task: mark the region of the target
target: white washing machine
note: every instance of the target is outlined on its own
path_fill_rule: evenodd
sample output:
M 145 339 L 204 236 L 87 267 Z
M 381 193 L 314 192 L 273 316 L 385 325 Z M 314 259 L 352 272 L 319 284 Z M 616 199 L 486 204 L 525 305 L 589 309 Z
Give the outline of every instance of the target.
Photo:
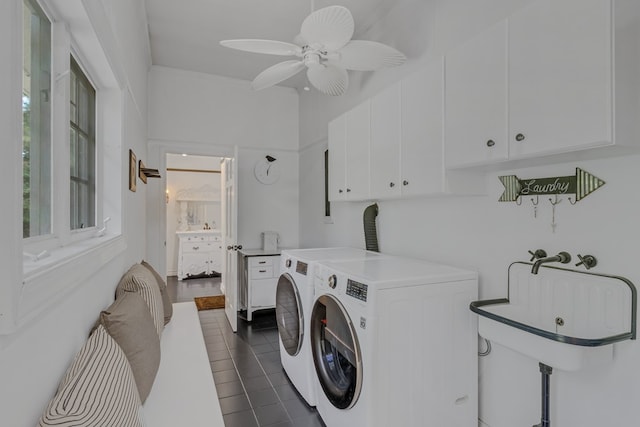
M 343 262 L 322 262 L 315 280 L 316 296 L 310 319 L 310 341 L 316 374 L 317 410 L 328 427 L 356 426 L 379 427 L 398 426 L 469 427 L 477 425 L 477 321 L 468 308 L 477 297 L 477 273 L 419 260 L 395 257 L 383 257 L 378 259 Z
M 281 254 L 280 274 L 276 291 L 276 315 L 279 333 L 281 362 L 292 383 L 310 406 L 316 406 L 316 395 L 313 380 L 315 375 L 309 342 L 309 317 L 314 300 L 313 278 L 317 271 L 317 262 L 323 260 L 343 260 L 380 258 L 384 255 L 360 249 L 343 247 L 334 248 L 283 250 Z

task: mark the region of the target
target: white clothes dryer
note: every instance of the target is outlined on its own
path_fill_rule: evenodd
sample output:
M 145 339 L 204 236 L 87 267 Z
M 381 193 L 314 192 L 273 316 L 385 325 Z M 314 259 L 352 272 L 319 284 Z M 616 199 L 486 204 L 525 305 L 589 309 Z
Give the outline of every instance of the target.
M 276 315 L 279 334 L 281 364 L 292 383 L 305 400 L 311 407 L 316 405 L 316 395 L 313 380 L 315 373 L 311 356 L 311 349 L 309 343 L 309 317 L 314 300 L 313 278 L 317 271 L 317 262 L 323 260 L 333 260 L 340 261 L 356 259 L 369 259 L 385 256 L 378 253 L 355 248 L 341 247 L 335 248 L 282 250 L 281 255 L 280 275 L 276 291 Z
M 477 297 L 477 273 L 419 260 L 395 257 L 343 262 L 322 262 L 315 280 L 316 297 L 310 319 L 310 338 L 316 375 L 317 410 L 328 427 L 352 426 L 385 427 L 391 426 L 416 427 L 432 426 L 465 427 L 477 425 L 477 321 L 468 308 Z

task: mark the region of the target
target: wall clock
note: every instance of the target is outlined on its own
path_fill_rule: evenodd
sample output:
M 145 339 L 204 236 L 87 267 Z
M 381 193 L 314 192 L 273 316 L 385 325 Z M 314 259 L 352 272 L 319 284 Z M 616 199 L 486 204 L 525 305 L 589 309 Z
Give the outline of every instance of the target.
M 259 159 L 254 168 L 254 173 L 257 180 L 262 183 L 267 185 L 275 183 L 279 179 L 280 175 L 280 170 L 277 161 L 274 157 L 268 155 L 264 157 L 266 158 Z

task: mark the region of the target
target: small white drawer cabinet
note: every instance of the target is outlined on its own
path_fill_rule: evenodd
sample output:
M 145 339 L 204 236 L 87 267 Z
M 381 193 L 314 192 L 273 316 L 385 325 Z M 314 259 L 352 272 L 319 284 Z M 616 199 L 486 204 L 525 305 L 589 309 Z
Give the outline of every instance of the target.
M 271 308 L 275 308 L 276 290 L 279 275 L 280 255 L 270 255 L 266 256 L 246 256 L 244 265 L 247 283 L 246 296 L 247 320 L 251 321 L 253 312 L 257 310 Z
M 178 279 L 182 280 L 191 276 L 204 274 L 209 275 L 215 272 L 221 272 L 222 256 L 222 243 L 221 236 L 219 231 L 209 231 L 201 230 L 199 231 L 191 231 L 177 232 L 179 239 L 178 268 Z

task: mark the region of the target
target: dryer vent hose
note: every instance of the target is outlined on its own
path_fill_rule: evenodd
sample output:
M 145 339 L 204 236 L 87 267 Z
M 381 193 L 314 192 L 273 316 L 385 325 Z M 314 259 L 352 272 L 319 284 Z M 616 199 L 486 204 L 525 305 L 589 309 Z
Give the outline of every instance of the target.
M 364 212 L 363 218 L 366 249 L 370 251 L 379 252 L 376 225 L 376 218 L 378 214 L 378 204 L 374 204 L 367 207 Z

